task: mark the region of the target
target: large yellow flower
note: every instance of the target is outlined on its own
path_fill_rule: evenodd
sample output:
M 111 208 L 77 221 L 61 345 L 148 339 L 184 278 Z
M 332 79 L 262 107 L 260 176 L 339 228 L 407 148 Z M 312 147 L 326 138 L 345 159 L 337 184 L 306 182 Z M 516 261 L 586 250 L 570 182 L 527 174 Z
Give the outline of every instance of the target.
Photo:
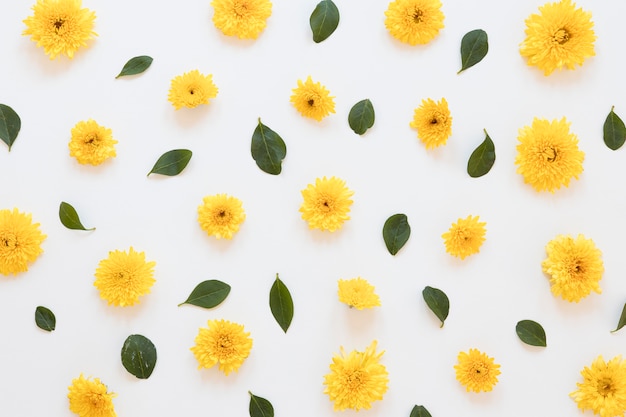
M 115 144 L 119 143 L 112 138 L 112 130 L 100 125 L 90 118 L 89 120 L 79 122 L 72 128 L 70 141 L 68 145 L 70 152 L 70 156 L 74 157 L 81 164 L 99 165 L 108 159 L 116 156 Z
M 353 201 L 349 198 L 355 193 L 346 186 L 345 181 L 333 176 L 328 179 L 325 177 L 316 179 L 315 184 L 308 184 L 306 189 L 301 191 L 304 200 L 299 210 L 302 214 L 301 218 L 308 222 L 310 229 L 317 229 L 333 232 L 341 228 L 344 222 L 350 219 L 348 214 Z
M 429 42 L 438 35 L 439 31 L 444 27 L 444 20 L 445 16 L 441 10 L 442 4 L 440 0 L 396 0 L 389 3 L 388 8 L 385 12 L 386 17 L 385 21 L 385 25 L 391 35 L 400 41 L 411 45 L 424 44 Z
M 97 378 L 92 379 L 86 378 L 81 374 L 79 377 L 72 380 L 72 384 L 68 388 L 69 410 L 81 417 L 117 417 L 112 400 L 117 395 L 114 393 L 109 393 L 106 386 Z
M 585 59 L 595 55 L 594 46 L 595 36 L 591 19 L 591 13 L 584 11 L 569 0 L 562 0 L 558 2 L 544 4 L 539 10 L 540 14 L 532 14 L 526 20 L 526 37 L 520 48 L 521 55 L 527 58 L 528 65 L 533 65 L 544 71 L 544 75 L 549 75 L 556 69 L 560 69 L 564 67 L 574 70 L 576 65 L 582 65 Z
M 203 203 L 198 208 L 198 221 L 202 229 L 209 235 L 215 236 L 218 239 L 223 238 L 228 239 L 232 239 L 233 235 L 238 231 L 240 226 L 244 221 L 246 217 L 241 200 L 235 197 L 224 194 L 203 197 Z
M 0 273 L 4 275 L 15 274 L 28 271 L 28 264 L 34 262 L 43 251 L 40 245 L 48 237 L 39 230 L 40 223 L 32 223 L 32 215 L 20 212 L 16 207 L 12 211 L 8 209 L 0 210 Z
M 292 89 L 293 93 L 289 100 L 299 112 L 304 116 L 320 121 L 331 113 L 335 113 L 335 109 L 334 96 L 330 96 L 330 91 L 319 82 L 313 83 L 311 76 L 308 76 L 305 82 L 298 80 L 298 88 Z
M 216 28 L 222 31 L 224 35 L 231 36 L 236 36 L 242 39 L 256 39 L 265 28 L 267 19 L 271 16 L 272 10 L 272 3 L 268 0 L 213 0 L 211 4 L 214 9 L 213 21 Z
M 465 219 L 458 218 L 457 223 L 453 223 L 449 230 L 442 235 L 447 252 L 452 255 L 463 259 L 466 257 L 479 252 L 481 246 L 485 240 L 486 228 L 486 222 L 479 222 L 479 216 L 470 216 Z
M 595 360 L 590 367 L 585 367 L 581 372 L 583 379 L 583 383 L 577 383 L 578 389 L 569 395 L 574 398 L 580 410 L 592 410 L 594 414 L 603 417 L 614 417 L 623 416 L 626 411 L 626 363 L 621 356 L 616 356 L 608 362 L 605 362 L 601 354 Z
M 515 164 L 519 165 L 517 170 L 524 178 L 525 183 L 531 184 L 536 191 L 548 191 L 553 192 L 563 186 L 567 187 L 572 178 L 578 179 L 583 170 L 584 153 L 578 147 L 578 140 L 575 134 L 569 132 L 569 122 L 565 119 L 549 121 L 535 118 L 531 126 L 526 126 L 519 131 L 517 150 Z
M 23 35 L 30 35 L 31 39 L 44 49 L 45 53 L 53 60 L 62 53 L 71 59 L 79 48 L 87 45 L 87 41 L 97 34 L 93 31 L 95 16 L 94 12 L 86 8 L 81 8 L 81 0 L 38 0 L 32 8 L 34 13 L 23 21 L 28 28 L 23 31 Z
M 457 357 L 458 363 L 454 367 L 456 374 L 456 379 L 465 387 L 467 392 L 471 391 L 476 392 L 490 392 L 498 381 L 497 376 L 501 373 L 499 369 L 500 365 L 494 363 L 494 359 L 476 349 L 471 348 L 468 352 L 460 352 Z
M 436 102 L 430 99 L 422 100 L 422 105 L 414 110 L 414 115 L 413 120 L 410 124 L 411 127 L 417 129 L 418 138 L 425 144 L 427 149 L 434 148 L 446 144 L 447 140 L 452 133 L 452 119 L 446 99 L 442 98 L 439 102 Z
M 212 74 L 204 75 L 197 70 L 192 70 L 176 77 L 171 80 L 171 84 L 168 96 L 168 99 L 177 111 L 182 107 L 193 108 L 203 104 L 209 104 L 209 99 L 217 97 L 218 89 L 212 79 Z
M 376 353 L 377 341 L 373 341 L 364 352 L 353 350 L 347 356 L 342 346 L 340 350 L 342 354 L 334 356 L 330 365 L 331 372 L 324 377 L 325 393 L 329 395 L 330 399 L 334 403 L 333 408 L 337 410 L 353 409 L 357 411 L 361 409 L 370 409 L 372 402 L 382 399 L 388 388 L 389 379 L 387 369 L 379 361 L 384 352 Z
M 191 349 L 199 365 L 197 369 L 206 368 L 210 368 L 219 363 L 219 368 L 226 375 L 233 371 L 237 371 L 249 355 L 252 348 L 253 342 L 249 332 L 243 331 L 245 326 L 225 320 L 208 320 L 208 328 L 200 328 L 195 340 L 195 345 Z
M 342 279 L 338 280 L 338 296 L 340 301 L 359 310 L 372 308 L 381 305 L 379 296 L 375 292 L 375 287 L 366 280 L 359 277 L 353 279 L 345 280 Z

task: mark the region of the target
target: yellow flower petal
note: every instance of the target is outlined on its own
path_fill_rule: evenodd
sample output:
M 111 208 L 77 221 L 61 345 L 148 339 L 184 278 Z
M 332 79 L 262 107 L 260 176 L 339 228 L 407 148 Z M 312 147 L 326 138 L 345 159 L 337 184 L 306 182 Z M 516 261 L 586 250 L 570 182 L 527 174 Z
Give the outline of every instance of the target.
M 335 108 L 334 97 L 330 96 L 330 91 L 320 83 L 314 83 L 309 75 L 304 83 L 298 79 L 298 87 L 294 89 L 290 101 L 294 106 L 304 117 L 308 117 L 320 121 L 331 113 L 335 113 Z
M 72 383 L 68 388 L 69 410 L 81 417 L 117 417 L 112 400 L 117 395 L 114 393 L 109 393 L 106 386 L 97 378 L 92 379 L 86 378 L 82 374 L 77 378 L 73 379 Z
M 381 305 L 379 296 L 375 292 L 375 287 L 366 280 L 359 277 L 353 279 L 345 280 L 342 279 L 338 280 L 338 296 L 340 301 L 359 310 L 372 308 Z
M 254 341 L 250 337 L 250 333 L 243 331 L 245 326 L 225 320 L 208 320 L 208 328 L 200 328 L 197 336 L 195 340 L 195 345 L 191 349 L 199 365 L 198 368 L 210 368 L 219 363 L 219 368 L 226 375 L 233 371 L 237 371 L 249 355 Z
M 425 144 L 427 149 L 431 149 L 446 144 L 447 140 L 452 133 L 452 119 L 446 99 L 442 98 L 438 103 L 430 99 L 422 100 L 422 105 L 414 110 L 414 116 L 413 120 L 410 124 L 411 127 L 417 129 L 419 139 Z
M 175 77 L 171 82 L 171 86 L 168 95 L 168 99 L 177 111 L 182 107 L 193 108 L 203 104 L 209 104 L 209 99 L 217 97 L 218 89 L 212 79 L 212 74 L 204 75 L 197 70 L 193 70 Z
M 317 229 L 333 232 L 341 228 L 344 222 L 350 219 L 348 215 L 351 206 L 353 202 L 350 198 L 355 192 L 347 188 L 344 181 L 334 176 L 328 179 L 325 177 L 316 179 L 315 185 L 309 184 L 306 189 L 301 191 L 304 200 L 299 210 L 302 214 L 302 218 L 308 222 L 310 229 Z
M 198 221 L 202 229 L 209 235 L 215 236 L 218 239 L 224 238 L 227 239 L 232 239 L 233 235 L 238 231 L 240 226 L 244 221 L 246 217 L 241 200 L 235 197 L 224 194 L 203 197 L 203 204 L 198 207 Z
M 411 45 L 424 44 L 429 42 L 437 36 L 439 32 L 444 26 L 444 20 L 445 16 L 441 10 L 442 4 L 440 0 L 396 0 L 389 3 L 388 8 L 385 13 L 386 17 L 385 21 L 385 25 L 387 29 L 392 36 L 400 41 Z
M 458 363 L 454 367 L 456 374 L 456 379 L 465 387 L 467 392 L 472 391 L 477 393 L 491 391 L 498 381 L 497 376 L 501 373 L 499 369 L 500 365 L 494 363 L 494 359 L 476 349 L 469 349 L 469 352 L 460 352 L 458 355 Z
M 80 164 L 84 164 L 99 165 L 108 159 L 116 156 L 115 144 L 119 143 L 112 138 L 112 130 L 100 125 L 90 118 L 89 120 L 79 122 L 71 129 L 71 139 L 68 145 L 70 152 L 70 156 L 74 157 Z
M 479 222 L 479 216 L 470 216 L 465 219 L 458 218 L 457 223 L 453 223 L 449 230 L 442 235 L 445 244 L 446 250 L 451 255 L 459 257 L 463 259 L 466 257 L 479 252 L 480 248 L 485 240 L 486 226 L 486 222 Z
M 576 402 L 579 409 L 583 411 L 590 410 L 596 415 L 603 417 L 614 417 L 623 416 L 626 411 L 626 361 L 622 360 L 621 355 L 615 357 L 606 363 L 601 355 L 594 360 L 590 367 L 585 367 L 581 372 L 584 381 L 577 383 L 577 390 L 569 394 Z

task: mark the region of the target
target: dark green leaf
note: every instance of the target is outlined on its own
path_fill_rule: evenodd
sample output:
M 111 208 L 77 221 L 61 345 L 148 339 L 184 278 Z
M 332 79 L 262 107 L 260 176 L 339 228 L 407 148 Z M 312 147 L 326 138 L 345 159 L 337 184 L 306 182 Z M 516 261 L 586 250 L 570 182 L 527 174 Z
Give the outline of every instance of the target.
M 143 72 L 150 67 L 154 59 L 149 56 L 137 56 L 130 59 L 124 66 L 120 73 L 115 77 L 118 78 L 123 76 L 139 74 Z
M 619 320 L 616 329 L 611 331 L 611 332 L 615 332 L 619 330 L 626 325 L 626 304 L 625 304 L 622 310 L 622 312 Z
M 375 119 L 375 115 L 373 105 L 369 99 L 365 99 L 355 104 L 350 110 L 348 119 L 350 127 L 356 134 L 363 135 L 367 130 L 373 126 Z
M 621 119 L 614 111 L 614 106 L 613 106 L 605 121 L 603 128 L 604 138 L 605 143 L 610 149 L 615 150 L 619 149 L 625 142 L 626 138 L 626 128 L 623 121 Z
M 176 149 L 164 153 L 157 161 L 150 172 L 147 174 L 148 176 L 153 173 L 169 176 L 174 176 L 180 174 L 185 168 L 189 162 L 192 156 L 192 151 L 184 149 Z
M 431 310 L 437 317 L 441 322 L 441 327 L 443 327 L 445 321 L 449 313 L 449 300 L 446 294 L 442 291 L 436 288 L 426 286 L 422 292 L 423 297 L 427 305 Z
M 73 206 L 65 202 L 61 202 L 59 209 L 59 217 L 61 222 L 66 228 L 74 230 L 95 230 L 95 227 L 87 229 L 83 226 L 77 213 Z
M 35 313 L 35 321 L 38 327 L 46 331 L 51 331 L 55 330 L 56 320 L 55 316 L 53 312 L 47 308 L 42 306 L 37 306 Z
M 294 312 L 294 304 L 290 293 L 288 289 L 276 274 L 276 278 L 271 288 L 269 298 L 270 308 L 273 316 L 285 333 L 287 332 L 292 320 Z
M 462 66 L 458 73 L 459 73 L 473 66 L 482 60 L 488 54 L 488 37 L 486 32 L 480 28 L 466 33 L 462 39 L 461 48 L 461 54 Z
M 248 392 L 251 398 L 250 399 L 249 409 L 250 417 L 274 417 L 274 410 L 272 405 L 267 399 L 257 396 L 253 395 L 249 390 Z
M 251 143 L 251 153 L 253 158 L 260 169 L 267 173 L 274 175 L 280 174 L 282 168 L 281 163 L 286 155 L 286 145 L 280 136 L 267 126 L 262 124 L 259 117 L 257 126 L 253 133 Z
M 11 148 L 17 137 L 21 127 L 21 120 L 17 113 L 10 107 L 4 104 L 0 104 L 0 139 L 8 145 L 9 150 L 10 152 Z
M 516 326 L 516 330 L 517 334 L 521 341 L 529 345 L 535 346 L 539 346 L 543 347 L 547 346 L 546 339 L 546 335 L 544 330 L 542 326 L 538 323 L 534 321 L 530 320 L 523 320 L 518 322 Z
M 495 150 L 495 146 L 485 129 L 485 134 L 486 136 L 484 140 L 472 153 L 468 161 L 467 170 L 468 173 L 471 177 L 476 178 L 487 174 L 490 170 L 495 162 L 496 157 Z
M 178 306 L 185 304 L 189 304 L 205 308 L 212 308 L 217 306 L 225 300 L 231 289 L 230 285 L 227 284 L 218 280 L 206 280 L 197 285 L 191 293 L 186 301 L 182 302 Z
M 322 0 L 316 7 L 310 17 L 310 26 L 312 30 L 314 42 L 318 43 L 323 41 L 329 37 L 334 32 L 338 25 L 340 19 L 339 10 L 332 0 Z
M 137 335 L 130 335 L 125 341 L 121 351 L 121 358 L 124 368 L 130 373 L 140 379 L 145 379 L 149 378 L 153 371 L 157 360 L 157 353 L 154 345 L 146 336 L 135 334 Z
M 383 238 L 387 248 L 390 253 L 395 256 L 400 249 L 404 246 L 410 237 L 411 229 L 405 214 L 394 214 L 385 221 L 383 228 Z
M 432 417 L 431 415 L 425 407 L 421 405 L 415 405 L 411 412 L 410 417 Z

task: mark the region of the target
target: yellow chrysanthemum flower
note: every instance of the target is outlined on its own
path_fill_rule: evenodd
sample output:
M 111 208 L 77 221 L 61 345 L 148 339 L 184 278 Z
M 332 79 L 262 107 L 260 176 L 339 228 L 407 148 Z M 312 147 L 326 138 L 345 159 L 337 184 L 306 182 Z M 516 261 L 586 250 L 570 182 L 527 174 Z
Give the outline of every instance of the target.
M 213 0 L 211 4 L 214 9 L 213 21 L 216 28 L 222 31 L 223 34 L 229 36 L 236 36 L 242 39 L 256 39 L 265 28 L 267 19 L 271 16 L 272 10 L 272 3 L 268 0 Z
M 445 16 L 441 10 L 442 4 L 440 0 L 396 0 L 389 3 L 388 8 L 385 12 L 386 17 L 385 21 L 385 25 L 387 29 L 392 36 L 400 41 L 411 45 L 424 44 L 429 42 L 438 35 L 439 31 L 444 27 L 444 20 Z
M 453 223 L 449 230 L 442 235 L 446 248 L 446 252 L 452 255 L 463 259 L 468 256 L 478 253 L 482 244 L 485 240 L 486 228 L 486 222 L 479 222 L 479 216 L 474 216 L 470 215 L 465 219 L 458 218 L 457 223 Z
M 192 70 L 176 77 L 172 79 L 168 99 L 177 111 L 182 107 L 193 108 L 203 104 L 209 104 L 209 99 L 217 97 L 218 89 L 212 79 L 212 74 L 204 75 L 197 70 Z
M 237 371 L 249 355 L 252 348 L 253 342 L 249 332 L 243 331 L 245 326 L 225 320 L 208 320 L 208 328 L 200 328 L 195 340 L 195 345 L 191 349 L 199 365 L 197 369 L 206 368 L 210 368 L 219 363 L 219 368 L 226 375 L 233 371 Z
M 83 46 L 87 46 L 87 41 L 98 35 L 93 30 L 96 16 L 94 12 L 86 8 L 81 8 L 81 0 L 38 0 L 33 7 L 33 15 L 28 17 L 23 21 L 28 28 L 23 31 L 23 35 L 30 35 L 31 40 L 37 43 L 37 47 L 42 46 L 46 54 L 53 60 L 62 53 L 72 59 L 76 51 Z
M 601 354 L 595 360 L 590 367 L 585 367 L 581 372 L 583 379 L 583 383 L 577 383 L 578 389 L 569 395 L 574 398 L 580 410 L 592 410 L 594 414 L 603 417 L 614 417 L 623 416 L 626 411 L 626 363 L 621 356 L 616 356 L 608 362 L 605 362 Z
M 316 179 L 315 184 L 308 184 L 306 189 L 301 191 L 304 200 L 299 210 L 302 214 L 301 218 L 308 222 L 310 229 L 317 229 L 333 232 L 341 228 L 344 222 L 350 219 L 348 214 L 353 201 L 349 198 L 355 193 L 346 186 L 345 181 L 333 176 L 328 179 L 325 177 Z
M 89 120 L 79 122 L 71 129 L 71 138 L 68 145 L 70 152 L 70 156 L 74 157 L 81 164 L 99 165 L 108 159 L 116 156 L 115 144 L 119 143 L 112 138 L 112 130 L 100 125 L 90 118 Z
M 375 292 L 375 287 L 366 280 L 359 277 L 353 279 L 345 280 L 342 279 L 338 280 L 338 296 L 340 301 L 359 310 L 372 308 L 381 305 L 380 298 Z
M 0 210 L 0 273 L 4 275 L 16 274 L 28 270 L 28 264 L 34 262 L 43 251 L 40 245 L 48 237 L 39 230 L 40 223 L 32 223 L 32 215 L 20 212 L 16 207 L 12 211 L 8 209 Z
M 494 359 L 476 349 L 471 348 L 468 352 L 460 352 L 457 358 L 459 363 L 453 367 L 456 371 L 456 379 L 465 387 L 467 392 L 472 391 L 477 393 L 491 391 L 498 381 L 497 376 L 501 373 L 499 369 L 500 365 L 494 363 Z
M 334 403 L 333 407 L 336 411 L 348 409 L 353 409 L 357 411 L 361 409 L 370 409 L 372 402 L 382 399 L 388 388 L 389 379 L 387 369 L 379 361 L 384 352 L 376 353 L 377 341 L 373 341 L 364 352 L 353 350 L 347 356 L 342 346 L 340 350 L 342 354 L 334 356 L 330 365 L 331 372 L 324 376 L 325 394 L 329 394 L 330 400 Z
M 102 299 L 107 301 L 109 305 L 122 306 L 122 307 L 135 305 L 140 302 L 140 297 L 150 292 L 151 287 L 155 282 L 153 269 L 156 264 L 154 261 L 147 262 L 145 259 L 145 253 L 135 251 L 131 246 L 128 252 L 115 250 L 109 252 L 109 257 L 100 261 L 98 268 L 96 268 L 94 285 L 99 291 Z
M 554 295 L 571 302 L 578 302 L 592 292 L 601 293 L 599 282 L 602 278 L 604 270 L 603 262 L 601 258 L 602 254 L 591 239 L 586 239 L 581 233 L 575 239 L 570 236 L 559 235 L 548 243 L 546 247 L 547 257 L 542 263 L 542 270 L 550 276 L 551 290 Z
M 442 98 L 439 102 L 436 102 L 430 99 L 422 100 L 422 105 L 414 110 L 414 115 L 413 120 L 410 124 L 410 127 L 417 129 L 418 138 L 426 145 L 426 149 L 431 149 L 446 144 L 447 140 L 452 135 L 452 119 L 446 99 Z
M 552 193 L 563 185 L 567 187 L 572 178 L 578 179 L 579 175 L 583 172 L 583 162 L 585 154 L 578 147 L 578 140 L 575 134 L 569 132 L 569 123 L 565 118 L 551 121 L 534 118 L 532 126 L 526 126 L 519 131 L 517 150 L 515 164 L 519 165 L 517 170 L 524 178 L 525 183 L 531 184 L 536 191 L 548 191 Z
M 112 400 L 117 395 L 114 393 L 109 393 L 106 386 L 97 377 L 92 380 L 86 378 L 81 374 L 79 377 L 72 380 L 72 384 L 68 388 L 69 410 L 81 417 L 117 417 Z
M 335 109 L 334 96 L 330 96 L 330 91 L 319 82 L 313 83 L 311 76 L 308 76 L 305 82 L 298 80 L 298 88 L 292 89 L 293 93 L 289 100 L 299 112 L 304 116 L 320 121 L 331 113 L 335 113 Z
M 246 217 L 243 207 L 242 201 L 235 197 L 224 194 L 203 197 L 203 203 L 198 208 L 198 221 L 202 229 L 210 236 L 214 236 L 218 239 L 224 238 L 227 239 L 232 239 L 233 235 L 238 231 L 240 226 L 244 221 Z
M 528 65 L 535 66 L 544 71 L 544 75 L 549 75 L 556 69 L 560 69 L 564 67 L 574 70 L 576 65 L 582 65 L 585 59 L 595 55 L 594 44 L 596 37 L 593 30 L 594 25 L 591 19 L 591 13 L 584 11 L 569 0 L 562 0 L 554 3 L 547 3 L 539 8 L 540 14 L 532 14 L 526 20 L 526 37 L 520 48 L 521 55 L 527 58 Z

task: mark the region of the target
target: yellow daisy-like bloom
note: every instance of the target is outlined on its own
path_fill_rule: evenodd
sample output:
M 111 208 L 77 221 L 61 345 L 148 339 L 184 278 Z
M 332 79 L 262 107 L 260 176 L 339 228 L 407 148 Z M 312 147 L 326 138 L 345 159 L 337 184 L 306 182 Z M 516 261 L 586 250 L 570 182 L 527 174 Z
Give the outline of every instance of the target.
M 212 74 L 204 75 L 197 70 L 192 70 L 176 77 L 172 79 L 168 99 L 177 111 L 182 107 L 193 108 L 203 104 L 209 104 L 209 99 L 217 97 L 218 89 L 212 79 Z
M 271 16 L 272 10 L 272 3 L 268 0 L 213 0 L 211 4 L 214 9 L 213 21 L 216 28 L 222 31 L 224 35 L 231 36 L 236 36 L 242 39 L 256 39 L 265 28 L 267 19 Z
M 69 409 L 80 417 L 117 417 L 112 400 L 117 395 L 114 393 L 109 393 L 106 386 L 97 377 L 92 380 L 86 379 L 81 373 L 80 377 L 72 380 L 72 384 L 68 388 Z
M 601 354 L 595 360 L 590 367 L 585 367 L 581 372 L 583 379 L 583 383 L 577 383 L 578 389 L 569 395 L 574 398 L 580 410 L 592 410 L 594 414 L 603 417 L 614 417 L 623 416 L 626 411 L 626 363 L 621 356 L 616 356 L 608 362 L 605 362 Z
M 465 219 L 458 218 L 457 223 L 453 223 L 449 230 L 442 235 L 446 248 L 446 252 L 461 259 L 479 252 L 481 246 L 485 240 L 486 228 L 486 222 L 479 222 L 479 216 L 470 216 Z
M 426 145 L 426 149 L 431 149 L 445 144 L 452 133 L 452 119 L 446 99 L 442 98 L 439 102 L 436 102 L 430 99 L 422 100 L 421 106 L 415 109 L 413 120 L 410 124 L 410 127 L 417 129 L 418 138 Z
M 348 214 L 353 201 L 349 198 L 355 193 L 346 186 L 345 181 L 333 176 L 328 179 L 325 177 L 316 179 L 315 185 L 311 184 L 307 185 L 307 188 L 301 191 L 304 200 L 299 210 L 302 214 L 301 217 L 308 222 L 310 229 L 317 229 L 333 232 L 341 228 L 344 222 L 350 219 Z
M 102 299 L 107 301 L 109 305 L 122 306 L 131 306 L 136 304 L 140 301 L 140 297 L 150 292 L 151 287 L 155 282 L 153 269 L 156 264 L 154 261 L 147 262 L 145 259 L 145 253 L 135 251 L 131 246 L 128 252 L 115 250 L 109 252 L 109 257 L 100 261 L 98 268 L 96 268 L 94 285 L 99 291 Z
M 551 290 L 554 295 L 571 302 L 578 302 L 592 292 L 601 293 L 599 282 L 602 278 L 604 270 L 603 262 L 601 258 L 602 254 L 591 239 L 586 239 L 581 233 L 575 239 L 570 236 L 559 235 L 548 243 L 546 247 L 547 257 L 542 263 L 542 270 L 550 276 Z
M 366 280 L 359 277 L 353 279 L 345 280 L 342 279 L 338 280 L 338 296 L 340 301 L 359 310 L 372 308 L 381 305 L 379 296 L 375 292 L 375 287 Z
M 232 239 L 233 235 L 238 231 L 240 226 L 244 221 L 246 217 L 241 200 L 235 197 L 224 194 L 203 197 L 203 203 L 198 208 L 198 221 L 202 229 L 210 236 L 214 236 L 218 239 L 224 238 L 227 239 Z
M 373 341 L 364 352 L 354 350 L 347 355 L 341 346 L 341 354 L 334 356 L 330 365 L 331 372 L 324 377 L 325 393 L 329 395 L 330 400 L 334 402 L 334 411 L 353 409 L 357 411 L 361 409 L 370 409 L 372 402 L 382 399 L 388 388 L 389 379 L 387 369 L 379 361 L 384 352 L 376 352 L 377 341 Z
M 43 251 L 40 245 L 45 240 L 47 236 L 42 233 L 39 228 L 40 224 L 32 222 L 32 215 L 20 212 L 16 207 L 12 211 L 8 209 L 0 210 L 0 273 L 4 275 L 15 274 L 28 271 L 28 264 L 34 262 Z
M 304 116 L 320 121 L 331 113 L 335 113 L 335 109 L 334 96 L 330 96 L 330 91 L 319 82 L 313 83 L 311 76 L 308 76 L 305 82 L 298 80 L 298 88 L 292 89 L 293 93 L 289 100 L 299 112 Z
M 99 165 L 108 159 L 116 156 L 115 144 L 119 143 L 112 138 L 112 130 L 100 125 L 90 118 L 89 120 L 79 122 L 71 129 L 71 139 L 68 145 L 70 152 L 70 156 L 74 157 L 81 164 Z
M 445 16 L 441 10 L 442 4 L 440 0 L 396 0 L 389 3 L 388 9 L 384 12 L 386 16 L 385 25 L 387 29 L 392 36 L 400 41 L 411 45 L 424 44 L 429 42 L 438 35 L 439 31 L 444 27 L 444 20 Z
M 578 140 L 575 134 L 569 132 L 569 123 L 565 118 L 551 121 L 534 118 L 532 126 L 526 126 L 519 131 L 516 160 L 514 164 L 519 165 L 517 171 L 524 177 L 524 181 L 532 186 L 537 191 L 548 191 L 552 193 L 563 185 L 567 187 L 572 178 L 578 179 L 579 175 L 583 172 L 583 162 L 585 154 L 578 147 Z
M 576 64 L 582 65 L 585 59 L 595 55 L 594 44 L 596 37 L 593 30 L 594 25 L 591 19 L 591 13 L 584 11 L 569 0 L 563 0 L 553 3 L 547 3 L 539 8 L 540 14 L 532 14 L 526 20 L 526 37 L 520 48 L 521 55 L 527 58 L 528 65 L 535 66 L 544 71 L 544 75 L 549 75 L 556 69 L 561 69 L 565 67 L 569 69 L 575 69 Z
M 253 342 L 249 332 L 243 331 L 245 326 L 225 320 L 208 320 L 208 328 L 200 328 L 195 340 L 195 345 L 191 349 L 199 365 L 197 369 L 206 368 L 210 368 L 219 363 L 219 368 L 226 375 L 233 371 L 237 371 L 249 355 L 252 348 Z
M 62 53 L 72 59 L 75 53 L 80 47 L 87 46 L 87 41 L 98 35 L 93 30 L 96 15 L 93 11 L 81 7 L 81 0 L 38 0 L 33 7 L 33 15 L 28 17 L 23 21 L 28 28 L 23 31 L 23 35 L 30 35 L 31 40 L 37 43 L 38 47 L 43 47 L 46 54 L 53 60 Z
M 471 348 L 468 352 L 460 352 L 458 355 L 458 364 L 454 366 L 456 373 L 456 379 L 465 387 L 467 392 L 472 391 L 477 393 L 491 391 L 498 381 L 497 376 L 501 373 L 499 369 L 500 365 L 494 363 L 494 359 L 476 349 Z

